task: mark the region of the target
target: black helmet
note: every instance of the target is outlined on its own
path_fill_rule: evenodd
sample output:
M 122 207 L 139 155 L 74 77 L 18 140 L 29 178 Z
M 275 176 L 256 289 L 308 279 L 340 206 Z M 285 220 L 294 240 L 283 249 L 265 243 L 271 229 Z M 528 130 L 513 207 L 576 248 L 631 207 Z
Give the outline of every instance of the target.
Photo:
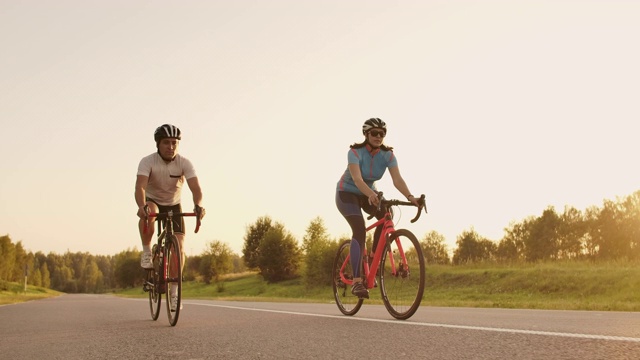
M 387 131 L 386 124 L 385 122 L 378 118 L 371 118 L 367 120 L 366 120 L 363 125 L 362 127 L 362 131 L 365 136 L 367 132 L 373 128 L 379 128 L 383 130 L 386 136 Z
M 156 129 L 154 133 L 154 138 L 157 144 L 161 140 L 165 138 L 175 138 L 181 141 L 181 133 L 180 129 L 173 125 L 169 124 L 164 124 Z

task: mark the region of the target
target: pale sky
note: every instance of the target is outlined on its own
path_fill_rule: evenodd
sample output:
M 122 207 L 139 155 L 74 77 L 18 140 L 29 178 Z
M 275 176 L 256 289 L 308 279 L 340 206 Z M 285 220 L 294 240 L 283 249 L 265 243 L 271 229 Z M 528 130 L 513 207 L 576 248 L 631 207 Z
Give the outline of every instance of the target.
M 409 228 L 420 238 L 433 229 L 444 235 L 451 251 L 459 234 L 472 228 L 486 238 L 499 241 L 510 222 L 541 214 L 547 206 L 587 208 L 640 190 L 639 149 L 637 122 L 640 117 L 640 1 L 507 0 L 503 1 L 303 1 L 296 0 L 206 1 L 0 1 L 0 121 L 4 156 L 0 162 L 0 235 L 9 234 L 14 242 L 21 241 L 28 252 L 84 252 L 109 255 L 140 246 L 133 193 L 138 161 L 155 150 L 152 133 L 162 123 L 173 123 L 184 132 L 180 152 L 194 162 L 204 192 L 207 214 L 200 232 L 193 235 L 194 219 L 187 219 L 187 255 L 198 255 L 212 239 L 224 242 L 240 255 L 247 226 L 266 215 L 282 223 L 301 242 L 310 221 L 320 215 L 332 237 L 350 236 L 349 227 L 334 205 L 335 184 L 346 167 L 348 146 L 362 140 L 361 125 L 368 117 L 381 117 L 388 125 L 387 144 L 394 147 L 402 174 L 414 194 L 426 194 L 430 213 L 411 225 L 412 209 L 404 208 L 397 228 Z M 390 197 L 400 197 L 387 175 L 377 186 Z M 182 203 L 187 211 L 194 207 L 186 185 Z

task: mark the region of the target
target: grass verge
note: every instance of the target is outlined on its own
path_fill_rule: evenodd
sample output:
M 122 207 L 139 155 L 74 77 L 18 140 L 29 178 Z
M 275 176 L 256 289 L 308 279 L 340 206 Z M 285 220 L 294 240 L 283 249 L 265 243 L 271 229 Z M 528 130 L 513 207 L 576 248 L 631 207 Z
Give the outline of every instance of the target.
M 478 307 L 575 310 L 622 311 L 640 311 L 640 264 L 625 262 L 598 264 L 583 262 L 552 263 L 505 265 L 427 266 L 426 287 L 422 306 Z M 247 301 L 280 301 L 333 303 L 331 287 L 307 287 L 301 278 L 270 285 L 254 272 L 226 278 L 216 284 L 207 285 L 199 282 L 184 282 L 183 287 L 183 298 Z M 145 293 L 140 289 L 128 289 L 117 294 L 124 296 L 145 297 Z M 368 303 L 381 303 L 379 289 L 372 289 Z
M 0 281 L 0 305 L 5 305 L 46 298 L 58 296 L 63 294 L 54 290 L 32 286 L 28 286 L 25 293 L 24 284 L 20 284 L 2 281 Z
M 640 311 L 640 263 L 620 262 L 595 264 L 586 262 L 556 262 L 552 263 L 505 265 L 431 266 L 427 266 L 426 287 L 422 306 L 478 307 L 571 310 L 617 311 Z M 208 299 L 246 301 L 300 302 L 333 303 L 331 286 L 308 287 L 301 278 L 272 284 L 266 282 L 257 273 L 229 274 L 219 282 L 207 285 L 201 282 L 184 282 L 183 287 L 184 299 Z M 52 290 L 32 287 L 25 294 L 21 285 L 0 282 L 0 305 L 54 296 L 61 294 Z M 143 298 L 148 295 L 140 287 L 113 292 L 118 296 Z M 381 304 L 379 289 L 371 289 L 369 304 Z

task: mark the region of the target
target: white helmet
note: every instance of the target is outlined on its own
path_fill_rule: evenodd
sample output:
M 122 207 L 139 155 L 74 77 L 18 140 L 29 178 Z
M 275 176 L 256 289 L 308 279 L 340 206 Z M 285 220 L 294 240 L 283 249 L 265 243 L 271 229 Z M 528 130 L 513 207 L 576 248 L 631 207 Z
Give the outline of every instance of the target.
M 367 132 L 373 128 L 379 128 L 383 130 L 386 136 L 387 131 L 386 124 L 385 122 L 378 118 L 371 118 L 367 120 L 366 120 L 363 125 L 362 127 L 362 131 L 365 136 Z
M 157 144 L 161 140 L 165 138 L 175 138 L 179 140 L 181 139 L 181 132 L 179 128 L 173 125 L 169 124 L 164 124 L 157 128 L 154 133 L 154 138 Z

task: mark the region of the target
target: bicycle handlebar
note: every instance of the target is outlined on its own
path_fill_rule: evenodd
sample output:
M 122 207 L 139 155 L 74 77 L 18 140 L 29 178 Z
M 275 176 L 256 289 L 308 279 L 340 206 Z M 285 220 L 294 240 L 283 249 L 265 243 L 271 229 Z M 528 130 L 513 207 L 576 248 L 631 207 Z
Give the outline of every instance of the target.
M 194 233 L 198 233 L 200 225 L 201 225 L 201 220 L 197 213 L 193 212 L 188 212 L 190 213 L 174 213 L 173 212 L 172 217 L 178 216 L 191 217 L 196 217 L 196 227 Z M 157 220 L 160 220 L 165 218 L 169 215 L 168 214 L 167 212 L 157 213 L 150 212 L 147 217 L 153 217 L 157 218 L 153 221 Z M 146 233 L 148 229 L 147 224 L 145 221 L 144 232 Z
M 412 202 L 399 200 L 395 199 L 387 200 L 383 197 L 383 193 L 378 191 L 378 200 L 379 198 L 378 212 L 382 206 L 388 207 L 393 206 L 416 206 Z M 421 211 L 424 207 L 425 213 L 428 213 L 426 203 L 426 198 L 424 194 L 423 194 L 417 199 L 419 204 L 417 212 L 415 217 L 411 221 L 411 223 L 415 223 L 421 215 Z M 375 216 L 371 214 L 367 219 L 370 220 Z

